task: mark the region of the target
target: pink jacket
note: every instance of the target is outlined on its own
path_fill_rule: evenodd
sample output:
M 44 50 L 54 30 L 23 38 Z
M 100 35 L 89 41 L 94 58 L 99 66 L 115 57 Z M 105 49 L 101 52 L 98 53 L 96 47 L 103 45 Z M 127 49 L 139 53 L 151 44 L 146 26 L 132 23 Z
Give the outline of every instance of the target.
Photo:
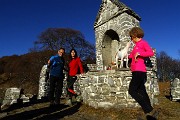
M 154 53 L 152 49 L 147 42 L 142 39 L 140 41 L 136 42 L 134 47 L 129 56 L 129 58 L 132 58 L 131 67 L 130 67 L 132 72 L 137 71 L 147 72 L 146 71 L 146 67 L 144 63 L 144 59 L 142 58 L 146 57 L 150 57 L 154 55 Z M 135 54 L 138 52 L 140 54 L 137 59 L 137 61 L 135 61 Z

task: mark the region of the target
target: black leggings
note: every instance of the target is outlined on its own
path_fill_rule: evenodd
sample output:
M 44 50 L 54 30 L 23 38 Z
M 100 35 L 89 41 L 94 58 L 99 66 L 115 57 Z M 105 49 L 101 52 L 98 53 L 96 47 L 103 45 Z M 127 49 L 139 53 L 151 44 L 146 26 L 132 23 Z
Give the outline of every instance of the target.
M 77 76 L 68 76 L 67 81 L 67 96 L 68 98 L 72 98 L 72 96 L 76 96 L 75 97 L 78 95 L 74 92 L 74 84 L 77 79 Z
M 132 72 L 132 79 L 129 86 L 129 93 L 132 97 L 133 98 L 137 101 L 142 108 L 144 112 L 144 113 L 148 113 L 152 111 L 153 110 L 153 106 L 152 108 L 151 103 L 148 95 L 146 91 L 145 84 L 146 80 L 147 82 L 147 77 L 146 72 L 135 71 L 137 72 Z

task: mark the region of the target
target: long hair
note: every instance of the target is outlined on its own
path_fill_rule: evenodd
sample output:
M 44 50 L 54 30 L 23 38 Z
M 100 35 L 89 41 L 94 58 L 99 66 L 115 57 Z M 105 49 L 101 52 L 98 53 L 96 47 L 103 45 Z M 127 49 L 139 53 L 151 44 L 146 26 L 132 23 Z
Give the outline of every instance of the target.
M 77 56 L 77 51 L 73 48 L 72 50 L 71 48 L 69 55 L 70 59 L 73 59 L 71 55 L 71 52 L 74 51 L 75 53 L 74 59 L 75 58 L 77 58 L 78 54 Z

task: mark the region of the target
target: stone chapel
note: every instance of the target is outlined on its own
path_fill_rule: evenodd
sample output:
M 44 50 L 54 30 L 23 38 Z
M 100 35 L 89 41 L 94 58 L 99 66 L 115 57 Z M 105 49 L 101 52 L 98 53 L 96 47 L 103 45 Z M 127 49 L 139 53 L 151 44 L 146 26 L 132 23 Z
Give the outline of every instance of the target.
M 119 48 L 124 48 L 126 44 L 130 39 L 128 32 L 131 28 L 135 26 L 139 26 L 139 23 L 141 19 L 136 13 L 124 4 L 118 0 L 102 0 L 102 3 L 99 10 L 95 21 L 94 26 L 96 41 L 96 60 L 97 68 L 98 70 L 102 70 L 104 66 L 109 66 L 107 65 L 115 61 L 115 57 L 114 57 Z

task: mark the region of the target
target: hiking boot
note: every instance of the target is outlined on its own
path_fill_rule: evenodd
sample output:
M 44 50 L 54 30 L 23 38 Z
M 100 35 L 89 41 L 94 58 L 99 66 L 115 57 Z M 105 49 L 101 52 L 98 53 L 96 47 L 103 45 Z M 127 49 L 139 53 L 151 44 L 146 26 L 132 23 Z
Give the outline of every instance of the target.
M 65 104 L 65 105 L 72 106 L 72 100 L 70 99 L 68 99 Z
M 149 115 L 146 116 L 147 120 L 157 120 L 157 119 Z
M 60 99 L 55 99 L 54 103 L 55 105 L 59 105 L 60 103 Z
M 55 100 L 54 105 L 56 106 L 60 105 L 60 102 L 56 102 Z
M 77 96 L 76 99 L 77 102 L 81 102 L 82 101 L 82 97 L 81 96 Z
M 159 112 L 155 109 L 154 108 L 151 112 L 146 114 L 147 116 L 151 116 L 157 120 L 158 118 Z
M 74 103 L 78 101 L 76 99 L 75 96 L 72 96 L 72 98 L 71 102 Z
M 50 103 L 49 107 L 53 107 L 54 105 L 54 101 L 50 101 Z

